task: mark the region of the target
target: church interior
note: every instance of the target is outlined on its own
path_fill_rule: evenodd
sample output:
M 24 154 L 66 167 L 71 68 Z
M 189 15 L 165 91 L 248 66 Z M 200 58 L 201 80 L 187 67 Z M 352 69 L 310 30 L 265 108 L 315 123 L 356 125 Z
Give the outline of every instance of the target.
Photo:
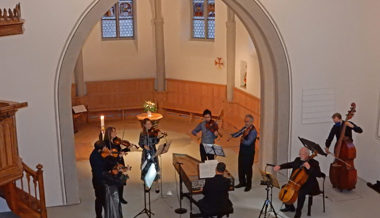
M 2 0 L 0 6 L 0 69 L 0 218 L 53 218 L 190 217 L 317 217 L 377 217 L 374 212 L 380 198 L 380 100 L 380 53 L 379 2 L 374 0 L 354 1 L 338 0 L 331 2 L 296 0 L 75 0 L 58 1 L 54 0 L 26 1 Z

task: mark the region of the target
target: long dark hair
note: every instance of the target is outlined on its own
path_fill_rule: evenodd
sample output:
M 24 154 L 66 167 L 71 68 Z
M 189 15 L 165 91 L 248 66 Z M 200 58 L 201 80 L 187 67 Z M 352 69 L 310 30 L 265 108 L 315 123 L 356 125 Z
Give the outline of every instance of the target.
M 112 142 L 111 133 L 117 129 L 114 127 L 107 127 L 105 131 L 104 137 L 104 141 L 107 143 Z

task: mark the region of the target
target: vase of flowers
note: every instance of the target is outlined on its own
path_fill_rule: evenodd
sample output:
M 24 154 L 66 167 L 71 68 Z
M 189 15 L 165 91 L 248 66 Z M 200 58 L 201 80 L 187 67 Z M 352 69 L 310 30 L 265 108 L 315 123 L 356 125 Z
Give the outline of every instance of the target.
M 155 103 L 151 101 L 145 101 L 144 106 L 144 110 L 148 115 L 148 117 L 151 117 L 152 115 L 152 113 L 157 112 L 157 107 Z

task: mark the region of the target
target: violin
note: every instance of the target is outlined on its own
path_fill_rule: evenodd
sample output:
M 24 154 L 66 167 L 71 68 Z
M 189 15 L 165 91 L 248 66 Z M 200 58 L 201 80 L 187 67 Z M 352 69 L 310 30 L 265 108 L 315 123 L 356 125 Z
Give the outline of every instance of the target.
M 120 152 L 115 148 L 109 149 L 106 147 L 104 148 L 103 149 L 101 153 L 101 155 L 104 159 L 105 158 L 109 156 L 112 156 L 116 158 L 119 156 Z
M 217 124 L 214 120 L 210 120 L 209 122 L 206 122 L 206 128 L 212 132 L 213 133 L 217 132 L 219 136 L 220 135 L 222 138 L 222 134 L 220 134 L 218 125 Z
M 120 139 L 119 137 L 115 137 L 113 140 L 113 144 L 118 145 L 123 145 L 127 147 L 128 148 L 132 146 L 136 147 L 138 149 L 140 148 L 136 145 L 129 142 L 130 141 Z
M 292 204 L 296 201 L 298 197 L 298 193 L 301 188 L 307 181 L 309 177 L 309 176 L 306 171 L 304 165 L 299 168 L 294 170 L 291 175 L 287 184 L 282 187 L 279 193 L 279 198 L 283 203 L 288 204 Z M 309 160 L 314 158 L 317 154 L 317 152 L 313 152 L 313 154 L 307 159 Z
M 245 138 L 249 135 L 251 131 L 255 129 L 254 125 L 251 125 L 245 129 L 243 133 L 243 138 Z
M 152 128 L 148 130 L 148 135 L 151 137 L 158 137 L 158 139 L 160 139 L 167 136 L 168 134 L 166 132 L 162 132 L 162 131 L 156 128 Z M 159 134 L 159 133 L 161 133 L 160 137 Z

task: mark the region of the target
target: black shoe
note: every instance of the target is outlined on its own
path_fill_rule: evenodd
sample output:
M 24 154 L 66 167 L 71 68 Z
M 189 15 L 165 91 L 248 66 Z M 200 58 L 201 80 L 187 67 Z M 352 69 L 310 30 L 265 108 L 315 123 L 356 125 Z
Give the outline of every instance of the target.
M 250 191 L 252 189 L 250 188 L 252 187 L 248 186 L 243 190 L 246 192 Z
M 155 189 L 156 194 L 157 193 L 160 193 L 160 189 Z
M 289 206 L 286 205 L 285 208 L 280 209 L 281 212 L 294 212 L 295 211 L 295 207 L 293 205 Z
M 301 218 L 301 212 L 299 211 L 298 210 L 295 214 L 294 218 Z
M 239 184 L 234 187 L 236 188 L 241 188 L 246 186 L 246 185 L 239 183 Z
M 128 203 L 125 199 L 121 199 L 120 202 L 123 204 L 127 204 Z

